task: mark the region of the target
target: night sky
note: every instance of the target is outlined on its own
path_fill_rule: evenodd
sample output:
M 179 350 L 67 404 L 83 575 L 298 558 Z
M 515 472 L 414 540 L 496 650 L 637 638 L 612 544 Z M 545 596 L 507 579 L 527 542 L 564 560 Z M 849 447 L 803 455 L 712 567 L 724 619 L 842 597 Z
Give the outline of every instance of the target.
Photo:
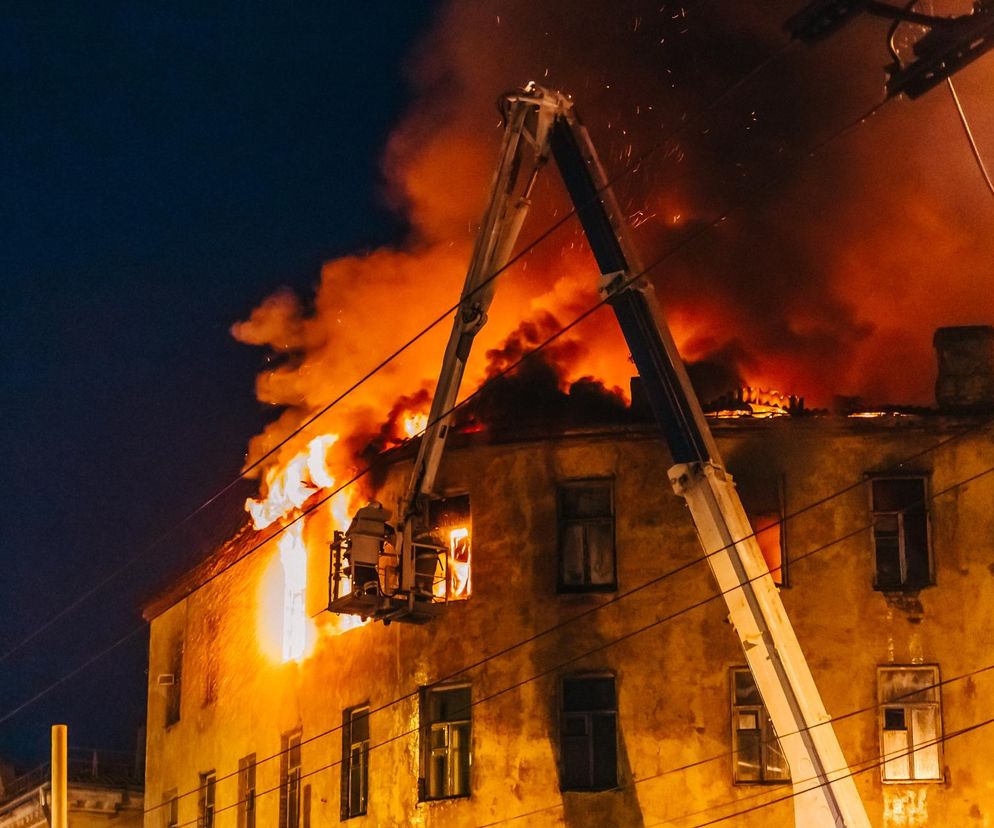
M 80 4 L 7 4 L 0 20 L 2 99 L 2 323 L 0 327 L 0 384 L 3 413 L 0 650 L 5 653 L 80 593 L 144 547 L 237 474 L 250 437 L 271 414 L 254 401 L 253 385 L 261 354 L 232 340 L 228 328 L 280 284 L 307 290 L 326 258 L 393 240 L 404 230 L 396 214 L 385 207 L 378 164 L 385 139 L 409 97 L 402 62 L 433 18 L 431 3 L 92 3 Z M 212 506 L 198 526 L 174 536 L 43 635 L 0 664 L 0 717 L 141 623 L 137 607 L 205 551 L 196 545 L 241 513 L 235 496 Z M 46 755 L 49 723 L 68 721 L 71 745 L 132 749 L 144 712 L 146 630 L 47 696 L 0 724 L 0 757 L 29 763 Z
M 11 648 L 167 531 L 238 474 L 250 440 L 275 414 L 254 397 L 256 374 L 280 362 L 234 339 L 230 329 L 283 285 L 301 297 L 289 321 L 320 335 L 300 349 L 313 386 L 293 414 L 304 417 L 374 363 L 452 301 L 464 259 L 450 253 L 470 245 L 500 132 L 492 101 L 505 89 L 534 77 L 574 93 L 607 165 L 615 169 L 688 120 L 696 126 L 619 186 L 619 202 L 645 218 L 636 234 L 647 261 L 702 228 L 713 229 L 652 278 L 688 357 L 719 357 L 734 375 L 787 382 L 773 386 L 829 405 L 835 392 L 928 405 L 934 368 L 930 342 L 936 325 L 993 323 L 994 208 L 945 89 L 891 105 L 810 159 L 808 149 L 882 99 L 887 24 L 863 18 L 819 47 L 790 50 L 698 125 L 693 114 L 787 41 L 781 26 L 802 0 L 746 4 L 723 0 L 671 4 L 638 0 L 495 0 L 371 3 L 117 3 L 96 0 L 85 5 L 13 3 L 0 12 L 0 223 L 1 228 L 0 395 L 3 416 L 0 566 L 0 758 L 30 764 L 46 756 L 50 723 L 68 722 L 71 745 L 133 750 L 145 707 L 147 632 L 139 608 L 232 532 L 244 518 L 245 487 L 229 491 L 52 627 L 4 660 Z M 494 305 L 489 330 L 506 337 L 539 274 L 558 279 L 564 249 L 580 239 L 571 229 L 530 256 L 531 269 Z M 956 79 L 985 153 L 994 162 L 994 55 L 987 55 Z M 19 707 L 132 631 L 136 635 L 16 714 Z M 540 188 L 530 238 L 551 221 L 554 194 Z M 419 367 L 395 393 L 414 393 L 433 377 Z M 591 357 L 609 324 L 577 335 Z M 382 253 L 321 270 L 329 259 L 383 248 Z M 576 311 L 563 291 L 562 321 Z M 622 352 L 620 385 L 631 370 Z M 292 370 L 281 377 L 296 392 Z

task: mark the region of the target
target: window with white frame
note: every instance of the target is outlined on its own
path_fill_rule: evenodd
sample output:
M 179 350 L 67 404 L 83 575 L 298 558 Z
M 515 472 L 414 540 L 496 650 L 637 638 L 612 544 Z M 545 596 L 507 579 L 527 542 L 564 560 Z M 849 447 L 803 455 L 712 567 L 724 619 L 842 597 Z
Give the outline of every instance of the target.
M 214 828 L 216 812 L 216 774 L 213 770 L 200 774 L 200 783 L 198 805 L 198 828 Z
M 471 740 L 471 688 L 467 686 L 440 686 L 423 690 L 421 735 L 423 748 L 423 769 L 422 798 L 430 800 L 468 796 L 470 792 Z
M 731 669 L 733 762 L 733 777 L 736 784 L 759 784 L 782 783 L 790 781 L 790 771 L 772 724 L 751 672 L 747 667 Z
M 282 739 L 280 789 L 280 803 L 279 824 L 280 828 L 300 828 L 302 811 L 301 760 L 301 732 L 297 730 L 283 735 Z
M 943 779 L 941 757 L 941 719 L 938 666 L 878 667 L 878 689 L 882 779 L 887 782 L 905 782 L 939 780 Z
M 341 771 L 341 820 L 367 814 L 368 786 L 368 760 L 370 744 L 369 721 L 369 705 L 364 705 L 344 710 L 343 717 L 343 753 Z

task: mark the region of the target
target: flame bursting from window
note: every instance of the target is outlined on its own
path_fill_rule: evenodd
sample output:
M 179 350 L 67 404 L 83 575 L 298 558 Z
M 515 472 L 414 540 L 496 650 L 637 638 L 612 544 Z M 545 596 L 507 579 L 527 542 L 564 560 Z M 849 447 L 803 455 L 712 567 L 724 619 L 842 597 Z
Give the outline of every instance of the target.
M 258 500 L 250 498 L 246 501 L 246 509 L 251 515 L 256 529 L 263 529 L 301 507 L 316 491 L 334 486 L 335 480 L 327 465 L 328 450 L 338 441 L 338 434 L 325 434 L 312 439 L 304 450 L 293 457 L 284 468 L 273 467 L 266 471 L 264 480 L 267 494 Z
M 302 522 L 297 522 L 287 527 L 279 537 L 278 542 L 279 555 L 284 579 L 283 625 L 282 634 L 282 657 L 285 662 L 292 661 L 299 662 L 305 657 L 307 640 L 307 621 L 305 605 L 305 599 L 307 580 L 307 553 L 302 534 Z
M 436 569 L 433 590 L 435 597 L 441 600 L 464 600 L 472 594 L 471 571 L 471 537 L 468 527 L 455 527 L 448 532 L 448 548 L 441 553 Z

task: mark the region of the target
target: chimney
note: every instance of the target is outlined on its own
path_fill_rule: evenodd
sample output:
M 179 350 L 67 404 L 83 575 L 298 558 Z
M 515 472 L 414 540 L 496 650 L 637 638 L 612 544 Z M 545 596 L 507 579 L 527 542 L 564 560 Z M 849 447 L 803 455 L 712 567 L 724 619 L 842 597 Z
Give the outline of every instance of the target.
M 974 410 L 994 407 L 994 327 L 985 325 L 940 328 L 936 330 L 933 341 L 938 361 L 938 374 L 936 384 L 936 400 L 940 408 L 956 410 Z

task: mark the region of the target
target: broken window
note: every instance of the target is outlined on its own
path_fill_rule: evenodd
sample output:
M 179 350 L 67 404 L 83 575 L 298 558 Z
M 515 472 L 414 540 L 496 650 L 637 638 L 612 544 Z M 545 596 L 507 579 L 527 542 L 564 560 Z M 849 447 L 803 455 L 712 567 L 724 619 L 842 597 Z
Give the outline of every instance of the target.
M 302 799 L 301 794 L 301 732 L 297 730 L 283 735 L 282 740 L 280 780 L 280 803 L 279 824 L 280 828 L 301 828 Z
M 424 689 L 422 699 L 422 742 L 424 775 L 422 782 L 422 798 L 430 800 L 466 796 L 470 794 L 471 737 L 471 690 L 469 686 L 444 686 Z
M 239 759 L 238 781 L 237 828 L 256 828 L 256 757 L 254 753 Z
M 903 477 L 899 478 L 876 478 L 871 480 L 871 490 L 873 521 L 873 537 L 876 566 L 874 588 L 885 591 L 899 591 L 916 590 L 931 584 L 931 572 L 928 536 L 928 519 L 926 505 L 926 482 L 924 477 Z
M 882 780 L 892 782 L 941 780 L 941 725 L 938 666 L 897 667 L 878 667 L 878 698 L 880 705 L 880 733 L 882 760 Z
M 562 682 L 561 739 L 561 789 L 565 791 L 586 791 L 611 789 L 617 786 L 617 712 L 615 680 L 613 675 L 568 676 Z
M 733 776 L 735 783 L 781 783 L 790 781 L 789 767 L 751 672 L 748 668 L 732 668 L 731 672 L 732 700 Z
M 214 828 L 216 811 L 216 775 L 214 771 L 210 771 L 200 774 L 200 783 L 198 805 L 198 828 Z
M 341 819 L 345 819 L 366 814 L 367 810 L 368 785 L 369 723 L 369 707 L 365 705 L 345 710 L 343 717 L 343 748 L 341 770 Z
M 590 480 L 561 483 L 557 490 L 559 524 L 559 588 L 560 592 L 611 590 L 616 587 L 616 568 L 614 534 L 613 485 L 611 480 Z
M 166 828 L 175 828 L 179 825 L 178 808 L 178 791 L 174 788 L 163 794 L 162 803 L 162 808 L 163 820 L 161 824 Z
M 181 631 L 176 631 L 169 642 L 167 657 L 167 668 L 168 672 L 159 676 L 159 681 L 165 688 L 165 726 L 170 726 L 180 721 L 181 707 L 181 681 L 183 664 L 184 644 L 184 639 Z
M 468 598 L 472 591 L 471 566 L 471 535 L 470 504 L 468 495 L 456 495 L 433 500 L 429 505 L 429 525 L 442 548 L 437 561 L 433 585 L 433 595 L 445 600 L 462 600 Z

